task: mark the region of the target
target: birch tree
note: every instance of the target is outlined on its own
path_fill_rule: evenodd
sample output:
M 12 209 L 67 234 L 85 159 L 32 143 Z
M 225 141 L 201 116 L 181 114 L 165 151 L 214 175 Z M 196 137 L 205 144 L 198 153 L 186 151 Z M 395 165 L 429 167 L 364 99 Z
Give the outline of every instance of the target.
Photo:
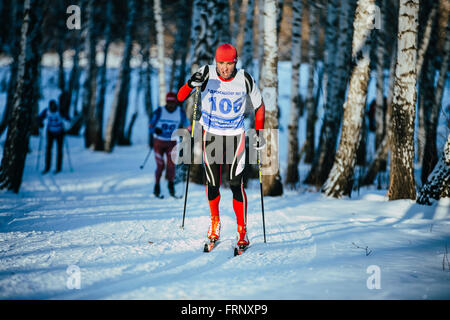
M 186 66 L 188 51 L 189 34 L 191 21 L 190 8 L 191 10 L 191 1 L 187 0 L 180 0 L 179 6 L 181 8 L 177 10 L 176 17 L 177 32 L 176 34 L 172 57 L 172 68 L 171 72 L 172 76 L 169 86 L 170 91 L 177 90 L 184 84 L 186 76 Z
M 315 126 L 317 115 L 314 92 L 314 75 L 316 70 L 317 50 L 320 28 L 317 27 L 318 23 L 318 15 L 319 11 L 315 2 L 309 2 L 309 22 L 310 28 L 308 54 L 309 74 L 307 90 L 307 95 L 305 101 L 305 105 L 307 113 L 306 126 L 306 139 L 304 148 L 305 154 L 305 163 L 312 163 L 314 158 L 315 138 Z
M 10 66 L 8 87 L 6 103 L 0 123 L 0 136 L 7 127 L 12 110 L 14 101 L 15 89 L 16 89 L 18 68 L 19 68 L 18 63 L 20 52 L 21 30 L 21 23 L 23 20 L 23 10 L 24 10 L 22 1 L 11 1 L 11 14 L 14 20 L 8 41 L 12 44 L 9 49 L 13 60 Z
M 191 74 L 197 71 L 199 67 L 208 64 L 212 64 L 214 60 L 215 46 L 217 43 L 217 34 L 213 29 L 217 17 L 213 17 L 217 12 L 214 1 L 194 0 L 193 11 L 191 38 L 191 46 L 193 46 L 193 50 L 191 58 Z M 192 182 L 199 184 L 204 184 L 204 177 L 202 165 L 192 163 L 190 171 L 190 178 Z M 193 151 L 193 155 L 192 159 L 201 159 L 202 155 L 202 151 L 201 146 L 192 146 Z M 188 99 L 186 108 L 187 114 L 191 119 L 193 108 L 193 98 Z M 193 134 L 198 136 L 198 132 L 202 132 L 200 126 L 195 126 L 195 130 L 200 130 Z
M 417 78 L 419 82 L 418 89 L 418 114 L 417 151 L 418 165 L 422 167 L 422 182 L 424 183 L 428 175 L 433 168 L 437 157 L 431 167 L 428 163 L 423 164 L 425 143 L 427 134 L 426 123 L 430 118 L 430 113 L 433 103 L 436 66 L 435 65 L 440 52 L 437 52 L 438 22 L 435 18 L 439 4 L 439 1 L 432 3 L 426 3 L 420 6 L 419 15 L 419 23 L 418 38 L 421 39 L 421 44 L 418 50 L 416 66 L 417 74 Z M 425 14 L 429 15 L 425 23 Z
M 85 135 L 85 147 L 88 148 L 92 146 L 95 136 L 97 123 L 95 120 L 96 92 L 97 88 L 97 76 L 96 53 L 96 36 L 95 13 L 95 0 L 89 0 L 87 4 L 87 16 L 85 30 L 85 50 L 87 61 L 85 72 L 85 78 L 83 86 L 82 111 L 83 120 L 86 126 Z
M 417 32 L 418 20 L 419 0 L 400 0 L 399 17 L 397 59 L 395 75 L 394 93 L 392 109 L 392 132 L 390 144 L 391 150 L 389 200 L 406 199 L 416 199 L 416 195 L 414 175 L 414 134 L 416 91 L 416 81 Z
M 344 105 L 343 121 L 339 145 L 334 163 L 329 176 L 323 187 L 323 191 L 327 196 L 340 197 L 343 195 L 351 195 L 356 154 L 360 139 L 362 121 L 364 115 L 370 68 L 370 53 L 371 35 L 373 27 L 375 0 L 358 0 L 355 14 L 353 39 L 352 46 L 352 57 L 354 68 L 351 75 L 349 86 L 347 99 Z
M 277 9 L 275 0 L 265 0 L 264 5 L 264 52 L 262 89 L 262 93 L 266 109 L 265 114 L 265 129 L 271 129 L 265 137 L 267 141 L 267 158 L 271 161 L 270 165 L 277 168 L 271 174 L 263 176 L 263 195 L 278 196 L 284 192 L 278 167 L 278 147 L 277 134 L 278 130 L 273 130 L 278 128 L 278 115 L 279 113 L 277 97 L 278 82 L 277 73 L 278 54 L 277 37 Z
M 292 38 L 291 61 L 292 65 L 291 86 L 290 112 L 288 144 L 288 161 L 286 177 L 285 181 L 288 186 L 295 187 L 300 178 L 298 169 L 299 157 L 298 124 L 300 116 L 300 112 L 301 96 L 299 90 L 299 79 L 301 60 L 301 46 L 302 2 L 301 0 L 294 0 L 292 4 L 293 15 L 292 20 Z
M 131 69 L 130 65 L 132 45 L 132 36 L 134 27 L 136 11 L 136 0 L 130 0 L 128 3 L 128 16 L 125 35 L 125 46 L 121 64 L 118 77 L 116 84 L 115 91 L 107 126 L 105 140 L 105 151 L 112 152 L 115 144 L 126 144 L 124 137 L 124 130 L 127 111 Z
M 105 11 L 107 18 L 105 24 L 104 33 L 103 62 L 101 67 L 99 71 L 99 87 L 98 98 L 96 101 L 95 113 L 93 119 L 90 120 L 94 122 L 92 129 L 92 142 L 94 150 L 99 151 L 104 150 L 103 129 L 104 110 L 105 100 L 105 96 L 107 85 L 107 61 L 108 57 L 109 49 L 112 39 L 112 32 L 111 27 L 113 8 L 113 1 L 107 1 Z
M 165 73 L 164 50 L 164 27 L 162 17 L 161 0 L 153 0 L 156 32 L 158 70 L 159 94 L 159 105 L 164 107 L 165 103 L 166 89 Z
M 246 19 L 245 23 L 244 34 L 243 47 L 241 55 L 241 60 L 242 66 L 249 74 L 253 74 L 253 48 L 254 50 L 253 41 L 253 35 L 255 0 L 248 0 L 247 5 Z
M 37 88 L 34 83 L 38 78 L 38 66 L 40 62 L 39 47 L 41 44 L 41 34 L 40 30 L 43 18 L 43 8 L 44 4 L 42 0 L 25 0 L 24 5 L 24 14 L 22 22 L 20 42 L 20 54 L 18 58 L 18 69 L 16 87 L 14 97 L 12 110 L 8 125 L 7 135 L 0 168 L 0 188 L 10 190 L 18 194 L 22 181 L 22 179 L 29 142 L 32 110 L 37 94 L 33 91 Z
M 437 137 L 437 131 L 439 116 L 441 112 L 442 105 L 443 89 L 447 76 L 447 72 L 449 64 L 450 46 L 450 24 L 447 23 L 445 38 L 445 40 L 441 56 L 442 56 L 441 65 L 439 72 L 439 76 L 434 94 L 431 98 L 431 110 L 425 120 L 426 126 L 426 135 L 422 166 L 422 181 L 424 182 L 434 166 L 438 161 L 436 141 Z M 434 65 L 432 69 L 434 72 Z
M 152 67 L 150 61 L 150 49 L 151 41 L 153 37 L 151 37 L 151 27 L 153 24 L 151 17 L 151 5 L 150 0 L 144 0 L 143 7 L 143 14 L 144 24 L 143 26 L 144 30 L 144 34 L 141 45 L 143 53 L 142 53 L 145 71 L 144 82 L 145 92 L 144 97 L 145 110 L 149 120 L 152 118 L 153 110 L 152 104 L 151 75 L 151 71 Z M 150 134 L 149 137 L 150 140 Z
M 343 0 L 339 9 L 337 40 L 335 58 L 332 53 L 333 49 L 332 41 L 327 41 L 326 45 L 327 49 L 330 53 L 329 57 L 326 56 L 330 63 L 333 59 L 335 62 L 334 67 L 327 67 L 327 78 L 331 80 L 326 80 L 324 115 L 318 149 L 309 174 L 304 183 L 314 184 L 318 187 L 322 186 L 326 180 L 332 167 L 336 152 L 336 147 L 338 139 L 340 126 L 342 121 L 342 107 L 345 101 L 345 96 L 350 70 L 352 37 L 353 35 L 353 29 L 352 25 L 354 16 L 355 0 Z M 331 37 L 329 28 L 327 24 L 327 35 Z M 330 23 L 333 21 L 332 16 L 328 16 Z M 329 9 L 332 15 L 332 9 Z
M 386 25 L 385 21 L 386 17 L 385 12 L 388 4 L 387 0 L 381 0 L 379 4 L 381 18 L 380 21 L 380 28 L 376 30 L 376 57 L 377 61 L 376 68 L 376 102 L 375 117 L 376 121 L 375 132 L 375 151 L 381 143 L 386 132 L 386 124 L 384 120 L 386 115 L 386 101 L 384 91 L 385 85 L 384 68 L 386 55 L 385 42 Z
M 417 203 L 431 205 L 431 199 L 438 200 L 445 197 L 450 197 L 450 134 L 449 134 L 441 157 L 438 162 L 435 166 L 432 172 L 429 176 L 426 182 L 421 189 L 418 194 Z

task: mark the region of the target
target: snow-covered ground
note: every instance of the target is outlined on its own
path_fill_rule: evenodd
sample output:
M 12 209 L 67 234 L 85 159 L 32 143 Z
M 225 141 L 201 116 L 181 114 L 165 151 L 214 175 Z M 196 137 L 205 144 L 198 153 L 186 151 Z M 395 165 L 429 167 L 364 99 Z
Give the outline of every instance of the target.
M 82 139 L 70 137 L 69 142 L 73 173 L 69 169 L 66 157 L 62 174 L 41 175 L 36 170 L 37 151 L 28 156 L 22 189 L 18 195 L 5 192 L 0 193 L 0 299 L 401 299 L 450 299 L 450 266 L 446 249 L 450 243 L 450 203 L 447 198 L 430 207 L 417 205 L 411 201 L 387 201 L 383 191 L 362 190 L 359 197 L 339 200 L 327 198 L 317 193 L 287 191 L 282 197 L 265 197 L 265 210 L 267 243 L 263 242 L 259 189 L 255 184 L 247 189 L 249 205 L 248 228 L 252 246 L 243 256 L 233 257 L 232 247 L 236 230 L 231 191 L 223 188 L 221 201 L 222 241 L 212 253 L 203 253 L 202 249 L 209 221 L 204 187 L 190 184 L 185 230 L 180 229 L 184 200 L 170 198 L 163 183 L 166 199 L 151 198 L 154 164 L 153 158 L 143 170 L 138 169 L 147 152 L 144 145 L 116 148 L 113 154 L 97 153 L 84 149 Z M 35 151 L 39 139 L 34 137 L 31 142 Z M 177 190 L 182 195 L 185 186 L 178 183 Z
M 133 147 L 115 147 L 112 155 L 84 149 L 82 137 L 68 137 L 72 172 L 66 148 L 62 174 L 41 175 L 44 155 L 40 154 L 40 170 L 36 169 L 39 137 L 32 137 L 20 194 L 0 190 L 0 299 L 450 299 L 450 265 L 448 251 L 450 244 L 450 200 L 445 198 L 432 206 L 422 206 L 408 200 L 387 201 L 386 190 L 367 188 L 354 193 L 351 199 L 332 199 L 302 187 L 297 191 L 285 190 L 283 197 L 264 197 L 267 244 L 263 239 L 259 186 L 254 180 L 247 189 L 249 205 L 248 224 L 251 247 L 243 256 L 233 257 L 232 246 L 235 240 L 236 227 L 231 191 L 223 187 L 221 193 L 222 241 L 210 254 L 202 252 L 209 221 L 209 216 L 204 186 L 190 184 L 184 231 L 180 229 L 184 200 L 169 198 L 166 183 L 162 185 L 166 198 L 162 200 L 152 197 L 155 163 L 152 155 L 143 171 L 139 169 L 148 151 L 146 144 L 147 118 L 139 105 L 140 116 L 133 132 Z M 280 153 L 280 170 L 284 177 L 287 153 L 287 122 L 289 115 L 289 85 L 283 85 L 278 92 L 281 110 Z M 54 71 L 43 68 L 43 108 L 55 94 Z M 289 79 L 290 69 L 288 64 L 280 63 L 280 79 Z M 114 81 L 110 83 L 106 104 L 110 105 Z M 301 119 L 300 141 L 304 140 L 304 119 Z M 184 183 L 176 184 L 177 193 L 184 194 Z M 302 164 L 301 176 L 305 177 L 308 167 Z M 136 102 L 134 89 L 129 97 L 131 102 Z M 444 108 L 448 105 L 449 95 L 446 89 Z M 441 127 L 440 132 L 448 132 L 448 127 Z M 129 114 L 135 110 L 135 105 L 129 107 Z M 4 91 L 0 96 L 0 102 L 5 100 Z M 301 91 L 307 89 L 302 80 Z M 372 88 L 368 100 L 374 97 Z

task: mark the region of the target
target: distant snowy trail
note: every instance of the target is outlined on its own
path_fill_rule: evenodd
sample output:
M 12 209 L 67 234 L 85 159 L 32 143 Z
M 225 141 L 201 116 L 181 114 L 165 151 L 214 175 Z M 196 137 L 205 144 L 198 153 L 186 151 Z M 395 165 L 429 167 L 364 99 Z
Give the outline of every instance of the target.
M 35 169 L 37 153 L 28 155 L 22 191 L 17 195 L 6 192 L 0 193 L 0 299 L 392 299 L 405 298 L 417 299 L 450 298 L 450 271 L 442 269 L 445 245 L 450 243 L 449 201 L 443 200 L 431 207 L 420 206 L 408 201 L 387 202 L 381 191 L 365 190 L 358 199 L 328 199 L 317 193 L 286 191 L 282 197 L 265 197 L 267 244 L 263 240 L 259 188 L 251 183 L 247 191 L 249 204 L 248 227 L 251 246 L 242 256 L 234 257 L 232 247 L 235 241 L 236 227 L 231 190 L 222 187 L 220 208 L 222 224 L 221 242 L 211 253 L 203 253 L 203 246 L 209 221 L 209 217 L 204 186 L 190 185 L 184 231 L 180 229 L 184 200 L 169 198 L 165 180 L 161 186 L 167 199 L 152 198 L 154 162 L 152 158 L 144 170 L 139 170 L 139 166 L 147 151 L 144 145 L 116 149 L 112 154 L 97 153 L 84 149 L 82 138 L 70 138 L 74 173 L 66 169 L 60 174 L 40 175 Z M 367 272 L 369 266 L 378 266 L 381 271 L 381 288 L 369 289 L 367 282 L 371 274 Z M 182 195 L 184 184 L 177 184 L 177 192 Z M 37 139 L 32 137 L 32 146 L 36 145 Z

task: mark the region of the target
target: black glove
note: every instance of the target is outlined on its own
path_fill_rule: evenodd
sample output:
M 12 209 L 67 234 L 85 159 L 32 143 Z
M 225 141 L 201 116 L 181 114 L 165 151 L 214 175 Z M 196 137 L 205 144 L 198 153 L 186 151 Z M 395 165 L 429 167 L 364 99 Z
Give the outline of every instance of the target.
M 158 135 L 162 134 L 163 130 L 162 132 L 162 129 L 157 127 L 158 128 L 155 128 L 154 132 Z
M 205 79 L 205 75 L 200 72 L 195 72 L 188 81 L 187 83 L 190 88 L 199 87 L 201 87 L 202 86 Z
M 254 141 L 253 147 L 257 150 L 259 151 L 265 148 L 266 146 L 266 141 L 264 137 L 263 136 L 262 132 L 259 131 L 261 130 L 257 130 L 254 135 L 253 137 Z

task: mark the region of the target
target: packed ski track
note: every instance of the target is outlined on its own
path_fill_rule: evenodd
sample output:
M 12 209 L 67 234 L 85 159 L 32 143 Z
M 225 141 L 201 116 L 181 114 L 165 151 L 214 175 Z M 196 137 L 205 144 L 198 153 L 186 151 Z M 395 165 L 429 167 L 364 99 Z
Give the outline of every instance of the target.
M 365 190 L 355 199 L 331 199 L 314 192 L 287 190 L 282 197 L 265 197 L 267 244 L 263 240 L 259 187 L 252 181 L 248 188 L 248 227 L 251 246 L 242 256 L 233 257 L 236 230 L 231 191 L 225 187 L 221 188 L 221 209 L 222 231 L 221 240 L 210 253 L 203 252 L 209 217 L 204 186 L 190 184 L 184 230 L 180 229 L 184 200 L 169 197 L 166 185 L 162 183 L 163 200 L 152 196 L 154 161 L 150 161 L 144 171 L 138 168 L 147 151 L 145 145 L 118 148 L 111 154 L 97 153 L 83 148 L 82 138 L 69 137 L 73 173 L 66 167 L 62 173 L 41 175 L 35 168 L 37 151 L 28 155 L 22 190 L 18 195 L 1 192 L 0 258 L 0 298 L 5 299 L 399 299 L 450 298 L 450 272 L 445 263 L 446 253 L 445 248 L 450 242 L 449 201 L 445 199 L 430 207 L 420 206 L 410 201 L 386 201 L 383 191 Z M 370 289 L 368 266 L 378 266 L 381 274 L 381 288 Z M 77 268 L 79 279 L 78 287 L 70 284 L 74 275 L 70 271 L 73 266 Z M 184 194 L 184 182 L 175 186 L 178 194 Z M 31 147 L 38 145 L 37 138 L 33 137 Z

